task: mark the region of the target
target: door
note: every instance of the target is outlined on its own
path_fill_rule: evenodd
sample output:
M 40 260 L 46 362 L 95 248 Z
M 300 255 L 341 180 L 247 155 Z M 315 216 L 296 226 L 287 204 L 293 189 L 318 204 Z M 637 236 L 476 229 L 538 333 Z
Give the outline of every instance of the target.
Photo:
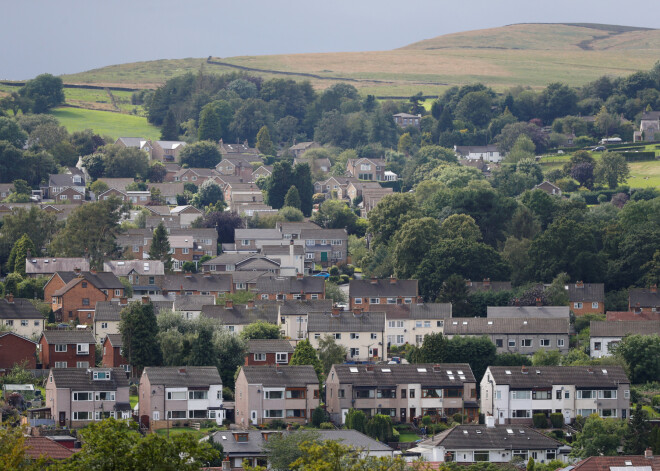
M 251 419 L 252 425 L 257 425 L 257 412 L 256 410 L 252 410 L 251 413 Z
M 66 412 L 62 411 L 60 412 L 59 413 L 59 424 L 62 428 L 63 427 L 66 425 Z
M 371 351 L 372 352 L 371 356 L 375 358 L 378 357 L 378 348 L 372 348 Z
M 322 253 L 321 251 L 321 262 L 327 262 L 328 260 L 328 252 L 323 251 Z
M 159 415 L 160 414 L 159 411 L 153 411 L 153 420 L 156 421 L 160 420 Z
M 400 408 L 400 421 L 403 423 L 407 422 L 406 421 L 406 408 Z
M 505 424 L 505 420 L 503 411 L 500 411 L 499 414 L 499 424 L 501 425 Z
M 416 417 L 416 408 L 412 407 L 411 409 L 410 407 L 410 415 L 411 419 Z

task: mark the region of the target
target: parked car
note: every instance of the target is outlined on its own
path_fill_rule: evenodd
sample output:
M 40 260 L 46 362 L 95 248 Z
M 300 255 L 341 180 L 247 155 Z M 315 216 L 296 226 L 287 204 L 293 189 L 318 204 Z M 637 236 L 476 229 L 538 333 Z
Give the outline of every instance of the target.
M 599 152 L 604 151 L 607 149 L 603 146 L 597 146 L 593 148 L 592 151 Z
M 318 273 L 312 276 L 317 277 L 322 277 L 326 279 L 330 277 L 330 274 L 328 273 L 329 272 L 323 271 Z

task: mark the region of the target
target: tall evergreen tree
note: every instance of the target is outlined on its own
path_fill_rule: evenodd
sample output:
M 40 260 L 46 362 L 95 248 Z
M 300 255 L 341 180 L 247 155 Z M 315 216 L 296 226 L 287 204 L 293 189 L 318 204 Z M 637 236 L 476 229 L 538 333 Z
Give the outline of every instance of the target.
M 160 345 L 157 339 L 158 327 L 155 313 L 154 312 L 153 304 L 149 303 L 145 304 L 138 302 L 134 302 L 120 312 L 120 329 L 123 345 L 122 350 L 122 354 L 128 361 L 132 365 L 140 370 L 147 366 L 159 366 L 162 362 L 162 353 L 160 349 Z
M 275 209 L 280 209 L 284 204 L 284 200 L 287 192 L 294 181 L 292 175 L 292 171 L 290 163 L 286 161 L 281 161 L 274 164 L 272 173 L 268 180 L 266 187 L 267 197 L 267 203 Z
M 290 365 L 309 365 L 313 366 L 316 373 L 319 378 L 319 382 L 323 380 L 323 367 L 315 349 L 312 346 L 309 340 L 304 340 L 300 342 L 296 346 L 290 361 Z
M 161 139 L 168 141 L 175 141 L 179 139 L 179 126 L 177 122 L 176 118 L 172 110 L 168 110 L 163 122 L 163 126 L 161 132 Z
M 199 330 L 198 335 L 192 346 L 189 362 L 190 366 L 209 366 L 214 364 L 215 357 L 214 353 L 215 351 L 213 343 L 213 332 L 211 328 L 207 327 L 201 327 Z
M 310 168 L 308 163 L 302 163 L 296 165 L 293 170 L 293 178 L 292 182 L 296 187 L 298 191 L 300 199 L 300 209 L 307 218 L 312 215 L 314 187 Z
M 271 139 L 269 130 L 267 126 L 262 126 L 257 135 L 257 140 L 256 147 L 262 154 L 267 155 L 274 155 L 275 151 L 274 146 Z
M 7 265 L 8 272 L 12 272 L 20 274 L 24 278 L 26 274 L 26 260 L 28 251 L 32 256 L 37 254 L 34 244 L 27 234 L 24 234 L 14 245 L 10 253 Z
M 199 117 L 198 138 L 201 142 L 205 140 L 218 141 L 222 136 L 222 129 L 220 119 L 215 107 L 213 104 L 207 104 L 201 111 Z
M 149 252 L 150 259 L 163 261 L 167 270 L 171 268 L 172 262 L 170 252 L 170 246 L 167 232 L 162 222 L 161 221 L 153 233 L 152 243 Z
M 299 193 L 296 187 L 292 185 L 287 192 L 284 201 L 284 207 L 292 207 L 300 210 L 301 202 Z

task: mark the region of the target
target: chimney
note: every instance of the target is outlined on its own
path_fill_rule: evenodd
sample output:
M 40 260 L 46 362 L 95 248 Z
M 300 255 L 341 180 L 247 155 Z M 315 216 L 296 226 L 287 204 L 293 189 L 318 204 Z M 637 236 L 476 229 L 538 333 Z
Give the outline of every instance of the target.
M 650 292 L 653 293 L 657 293 L 657 284 L 655 284 L 650 287 Z
M 233 309 L 233 300 L 229 299 L 226 299 L 225 302 L 225 309 Z
M 150 302 L 150 297 L 148 296 L 142 296 L 142 304 L 149 304 Z
M 186 374 L 186 369 L 184 368 L 179 368 L 178 370 L 178 374 L 182 375 Z
M 576 281 L 575 288 L 584 288 L 584 284 L 583 281 L 578 281 L 577 283 Z
M 333 307 L 331 311 L 331 317 L 339 317 L 341 314 L 341 309 L 338 307 Z
M 362 317 L 363 313 L 363 309 L 361 308 L 355 308 L 353 312 L 354 317 Z
M 7 293 L 6 299 L 7 303 L 12 304 L 14 303 L 14 298 L 13 293 L 9 293 L 8 295 Z
M 648 459 L 653 459 L 653 453 L 651 448 L 650 447 L 646 449 L 644 453 L 644 457 Z
M 466 279 L 465 282 L 467 287 L 471 287 L 472 285 L 472 281 L 468 279 Z
M 519 298 L 515 298 L 514 301 L 514 305 L 520 307 L 520 300 Z
M 483 281 L 483 286 L 486 287 L 490 287 L 490 278 L 484 278 Z
M 127 305 L 128 303 L 128 298 L 126 297 L 121 297 L 120 300 L 120 305 Z
M 375 276 L 372 276 L 371 279 L 370 283 L 373 285 L 377 284 L 377 280 Z
M 542 302 L 541 298 L 537 297 L 538 298 L 535 298 L 536 305 L 537 307 L 541 307 L 542 306 Z
M 180 288 L 179 294 L 182 296 L 185 294 L 184 289 L 182 284 L 181 283 Z
M 489 415 L 485 417 L 486 428 L 495 428 L 495 417 L 491 415 Z
M 74 269 L 74 273 L 77 275 L 81 273 L 81 269 L 79 267 L 75 267 Z
M 297 273 L 296 275 L 296 279 L 298 280 L 302 280 L 304 275 L 302 274 L 304 273 Z
M 395 284 L 397 283 L 397 279 L 393 276 L 392 275 L 389 279 L 390 284 Z
M 291 258 L 291 262 L 293 263 L 294 257 L 294 241 L 295 240 L 291 239 L 289 245 L 290 246 L 289 250 L 289 254 Z
M 93 267 L 90 268 L 90 273 L 94 275 L 97 273 L 96 269 Z
M 250 300 L 247 302 L 247 306 L 249 309 L 253 309 L 255 307 L 255 303 L 254 300 Z
M 526 366 L 524 365 L 522 366 L 521 367 L 521 373 L 524 374 L 528 374 L 528 370 Z

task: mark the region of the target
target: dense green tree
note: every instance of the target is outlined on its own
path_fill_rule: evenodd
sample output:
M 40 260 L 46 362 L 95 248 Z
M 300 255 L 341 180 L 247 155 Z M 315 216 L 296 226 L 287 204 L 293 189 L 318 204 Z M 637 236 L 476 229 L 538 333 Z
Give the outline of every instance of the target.
M 577 110 L 577 102 L 578 100 L 576 92 L 571 88 L 564 84 L 558 83 L 551 83 L 541 92 L 540 99 L 540 104 L 543 118 L 545 123 L 551 123 L 556 118 L 568 115 L 575 115 Z
M 413 219 L 408 221 L 402 225 L 392 238 L 395 274 L 399 279 L 408 279 L 416 272 L 417 268 L 428 252 L 439 240 L 439 227 L 436 220 L 432 218 L 426 217 L 427 218 Z
M 440 226 L 440 230 L 439 234 L 442 239 L 451 239 L 460 238 L 468 241 L 479 242 L 482 238 L 481 232 L 479 228 L 472 217 L 464 214 L 452 214 L 443 221 Z
M 369 232 L 374 235 L 374 242 L 376 245 L 381 244 L 387 244 L 392 237 L 397 231 L 401 227 L 408 221 L 420 217 L 421 213 L 415 199 L 414 195 L 407 193 L 394 193 L 396 194 L 386 195 L 373 210 L 369 212 L 368 216 L 369 224 Z
M 248 340 L 263 339 L 278 339 L 282 338 L 280 329 L 278 325 L 259 320 L 244 327 L 240 334 L 241 338 Z
M 289 471 L 291 464 L 302 457 L 303 453 L 302 444 L 311 444 L 319 441 L 319 432 L 312 430 L 298 430 L 293 432 L 284 434 L 272 434 L 263 446 L 268 456 L 268 462 L 270 469 L 277 471 Z
M 187 165 L 192 168 L 213 168 L 221 161 L 222 157 L 216 144 L 210 141 L 200 141 L 192 144 L 186 145 L 180 153 L 181 163 Z
M 65 102 L 65 98 L 62 79 L 49 74 L 41 74 L 35 78 L 27 81 L 25 85 L 21 88 L 19 92 L 22 97 L 30 100 L 32 104 L 31 109 L 34 113 L 45 113 L 49 110 Z
M 29 210 L 22 208 L 15 209 L 9 214 L 3 217 L 2 223 L 2 231 L 0 231 L 0 266 L 4 265 L 7 261 L 11 250 L 16 242 L 25 234 L 33 241 L 36 250 L 31 254 L 34 256 L 40 256 L 41 250 L 45 245 L 53 236 L 58 228 L 56 217 L 51 213 L 44 211 L 33 205 Z
M 649 421 L 649 415 L 647 411 L 643 409 L 641 403 L 637 402 L 634 412 L 631 410 L 630 418 L 624 434 L 624 448 L 623 453 L 626 455 L 643 455 L 647 447 L 651 446 L 651 425 Z
M 446 349 L 446 344 L 447 342 L 442 333 L 436 332 L 424 336 L 423 342 L 420 348 L 420 355 L 419 360 L 423 363 L 442 363 L 445 361 Z
M 33 256 L 37 255 L 37 250 L 27 234 L 24 234 L 14 245 L 10 253 L 7 265 L 7 271 L 17 273 L 24 277 L 26 274 L 26 260 L 29 254 Z
M 284 206 L 284 200 L 287 192 L 294 182 L 292 169 L 290 163 L 286 161 L 279 161 L 274 164 L 272 173 L 267 182 L 266 187 L 267 204 L 276 209 L 278 209 Z
M 9 183 L 16 179 L 21 177 L 22 175 L 16 164 L 23 159 L 23 151 L 18 148 L 7 141 L 0 141 L 0 182 L 5 183 Z
M 28 134 L 24 131 L 21 128 L 15 120 L 6 117 L 0 116 L 0 141 L 4 140 L 8 142 L 13 146 L 20 149 L 24 146 L 28 138 Z
M 613 456 L 617 454 L 617 449 L 621 444 L 626 425 L 624 421 L 609 419 L 603 419 L 594 414 L 587 418 L 581 431 L 582 432 L 578 432 L 574 440 L 571 455 L 578 458 L 586 458 L 592 456 Z
M 214 336 L 215 364 L 219 372 L 222 379 L 223 386 L 233 389 L 235 382 L 234 375 L 237 369 L 244 364 L 245 358 L 247 351 L 247 345 L 245 340 L 225 329 L 221 329 L 214 332 Z
M 257 135 L 256 147 L 262 154 L 270 156 L 271 155 L 275 155 L 275 147 L 272 142 L 269 129 L 265 126 L 262 126 Z
M 479 383 L 489 365 L 493 364 L 496 357 L 496 348 L 494 343 L 486 336 L 478 337 L 456 336 L 446 342 L 444 362 L 449 363 L 469 363 L 477 381 Z
M 274 118 L 268 104 L 263 100 L 256 98 L 245 99 L 235 112 L 231 126 L 231 130 L 236 137 L 247 139 L 250 143 L 254 143 L 259 130 L 264 126 L 272 129 Z
M 218 235 L 218 243 L 234 243 L 234 230 L 243 227 L 243 222 L 239 215 L 232 212 L 220 211 L 212 211 L 204 214 L 204 216 L 193 223 L 193 227 L 206 228 L 216 228 Z
M 367 420 L 365 413 L 361 410 L 357 409 L 350 409 L 346 415 L 345 424 L 346 428 L 349 429 L 355 430 L 361 433 L 365 433 L 366 424 Z
M 190 357 L 188 364 L 192 366 L 208 366 L 213 364 L 215 359 L 213 340 L 213 331 L 210 327 L 204 326 L 198 330 L 197 338 L 193 341 Z
M 300 209 L 306 217 L 311 216 L 313 204 L 312 198 L 314 193 L 314 188 L 310 166 L 306 163 L 299 163 L 293 167 L 291 184 L 295 185 L 298 191 L 300 199 Z
M 342 345 L 337 344 L 335 340 L 331 335 L 327 334 L 323 338 L 319 339 L 319 350 L 318 355 L 323 367 L 324 374 L 326 378 L 333 364 L 343 364 L 347 358 L 348 352 L 347 348 Z
M 313 214 L 312 221 L 322 227 L 331 229 L 346 228 L 349 234 L 355 233 L 357 222 L 357 216 L 348 206 L 344 201 L 329 199 L 320 204 L 318 211 Z
M 149 258 L 152 260 L 159 260 L 163 262 L 167 270 L 171 270 L 172 261 L 170 251 L 170 245 L 167 231 L 163 223 L 161 221 L 153 232 L 152 243 L 149 250 Z
M 546 135 L 540 127 L 528 122 L 516 122 L 504 126 L 498 136 L 496 136 L 495 141 L 497 144 L 500 152 L 509 152 L 513 147 L 518 138 L 523 134 L 530 138 L 535 145 L 537 153 L 545 151 L 548 143 Z
M 203 209 L 210 205 L 216 205 L 220 202 L 220 207 L 224 207 L 224 193 L 218 184 L 213 179 L 208 179 L 202 183 L 197 193 L 193 197 L 191 202 L 196 208 Z M 217 206 L 215 210 L 219 210 Z
M 122 354 L 128 361 L 128 362 L 139 370 L 141 370 L 146 366 L 160 366 L 162 362 L 162 353 L 156 336 L 158 332 L 158 327 L 154 310 L 153 304 L 150 303 L 144 304 L 140 302 L 132 302 L 120 312 L 120 332 L 122 336 Z
M 284 203 L 284 207 L 292 207 L 300 210 L 301 202 L 300 197 L 298 191 L 296 187 L 292 185 L 287 192 L 285 196 Z
M 469 182 L 476 180 L 484 180 L 483 172 L 473 167 L 469 167 L 460 165 L 451 165 L 436 168 L 432 173 L 435 180 L 441 182 L 449 188 L 461 188 L 467 186 Z
M 167 173 L 167 170 L 162 162 L 157 161 L 153 161 L 149 166 L 148 174 L 148 178 L 151 183 L 162 183 Z
M 313 366 L 320 382 L 323 380 L 323 365 L 319 359 L 316 351 L 308 340 L 304 339 L 298 343 L 295 348 L 289 364 L 292 365 L 309 365 Z
M 523 159 L 533 159 L 535 155 L 536 147 L 533 141 L 525 134 L 520 134 L 511 149 L 507 154 L 505 159 L 507 163 L 516 163 Z
M 346 296 L 345 294 L 338 285 L 329 281 L 326 281 L 326 286 L 325 291 L 326 295 L 326 299 L 331 299 L 335 303 L 342 303 L 346 302 Z
M 549 350 L 537 350 L 532 357 L 532 364 L 535 366 L 559 366 L 562 358 L 561 353 L 557 350 L 547 351 Z
M 161 140 L 168 141 L 177 141 L 179 138 L 179 125 L 174 113 L 170 108 L 165 115 L 161 131 Z
M 459 317 L 469 317 L 471 313 L 470 306 L 468 302 L 469 292 L 464 278 L 455 274 L 448 277 L 444 282 L 438 296 L 438 301 L 445 303 L 450 303 L 452 306 L 452 316 Z
M 198 139 L 202 141 L 206 140 L 216 142 L 223 138 L 223 128 L 218 110 L 215 105 L 215 101 L 204 106 L 201 111 L 199 116 Z
M 621 154 L 617 153 L 605 152 L 597 163 L 594 170 L 594 176 L 596 181 L 600 183 L 606 183 L 611 189 L 615 189 L 620 183 L 625 183 L 630 174 L 629 167 L 625 159 Z
M 391 418 L 388 415 L 377 414 L 369 419 L 365 427 L 365 433 L 372 438 L 373 438 L 382 442 L 390 442 L 393 435 L 393 427 Z
M 492 115 L 492 98 L 489 93 L 482 91 L 476 91 L 466 94 L 458 103 L 455 110 L 455 117 L 479 127 L 487 125 Z
M 635 384 L 655 381 L 660 375 L 660 337 L 657 335 L 631 335 L 626 337 L 616 346 L 615 355 L 625 361 L 629 368 L 630 381 Z

